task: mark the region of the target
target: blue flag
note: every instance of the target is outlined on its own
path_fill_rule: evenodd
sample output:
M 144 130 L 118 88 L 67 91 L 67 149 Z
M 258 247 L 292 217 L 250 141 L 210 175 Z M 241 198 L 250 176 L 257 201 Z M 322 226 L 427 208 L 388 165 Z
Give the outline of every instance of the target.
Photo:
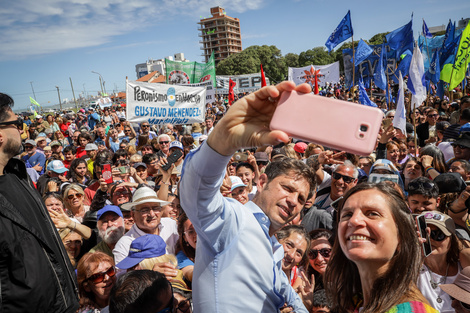
M 446 46 L 444 41 L 443 47 L 441 50 L 440 58 L 440 62 L 441 70 L 445 64 L 454 63 L 456 50 L 460 42 L 461 35 L 454 37 L 454 39 L 447 45 Z
M 430 66 L 426 73 L 426 79 L 436 84 L 439 82 L 440 78 L 440 64 L 439 59 L 440 49 L 439 49 L 434 52 L 430 65 Z
M 444 48 L 451 44 L 455 38 L 455 23 L 452 23 L 450 19 L 449 18 L 449 22 L 447 26 L 446 31 L 444 38 L 443 47 Z
M 408 55 L 408 52 L 405 57 L 405 58 L 402 59 L 395 72 L 395 75 L 392 76 L 392 80 L 396 82 L 397 83 L 399 83 L 398 77 L 400 72 L 403 74 L 401 75 L 407 76 L 409 71 L 410 63 L 411 65 L 412 56 L 411 51 Z
M 361 75 L 359 82 L 359 101 L 361 104 L 373 107 L 377 107 L 377 105 L 369 99 L 369 98 L 365 89 L 363 81 Z
M 392 50 L 395 50 L 395 58 L 398 58 L 401 54 L 407 50 L 413 51 L 413 40 L 412 19 L 409 23 L 393 31 L 385 36 L 387 42 Z
M 428 28 L 423 18 L 423 24 L 422 28 L 423 26 L 422 32 L 424 37 L 425 36 L 427 38 L 431 38 L 433 37 Z
M 373 53 L 373 49 L 369 47 L 370 46 L 361 39 L 359 42 L 355 53 L 354 64 L 356 66 L 366 59 Z
M 376 86 L 383 90 L 385 90 L 387 85 L 386 77 L 384 67 L 384 48 L 385 50 L 384 44 L 382 44 L 380 56 L 374 72 L 374 81 Z
M 353 30 L 350 16 L 350 12 L 348 9 L 348 12 L 337 27 L 330 36 L 325 44 L 325 45 L 330 53 L 337 45 L 346 40 L 352 36 L 353 36 Z

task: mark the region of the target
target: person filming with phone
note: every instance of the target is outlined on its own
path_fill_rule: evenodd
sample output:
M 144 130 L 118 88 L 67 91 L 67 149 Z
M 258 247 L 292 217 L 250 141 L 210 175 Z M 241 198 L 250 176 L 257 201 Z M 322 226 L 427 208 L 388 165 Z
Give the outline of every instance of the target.
M 298 313 L 308 312 L 299 296 L 290 285 L 289 280 L 282 269 L 284 250 L 273 234 L 295 218 L 316 188 L 315 175 L 311 168 L 300 160 L 283 158 L 268 165 L 264 174 L 260 175 L 257 185 L 257 192 L 253 200 L 244 205 L 235 200 L 223 197 L 219 190 L 225 176 L 226 166 L 234 153 L 242 148 L 272 145 L 290 140 L 284 131 L 270 130 L 268 126 L 274 113 L 279 96 L 284 92 L 295 90 L 301 93 L 311 93 L 311 87 L 306 84 L 297 86 L 292 82 L 283 82 L 275 86 L 265 87 L 236 101 L 227 113 L 217 124 L 200 148 L 189 153 L 184 164 L 180 190 L 181 202 L 198 235 L 198 244 L 193 277 L 193 303 L 195 312 L 278 312 L 282 309 L 290 310 Z

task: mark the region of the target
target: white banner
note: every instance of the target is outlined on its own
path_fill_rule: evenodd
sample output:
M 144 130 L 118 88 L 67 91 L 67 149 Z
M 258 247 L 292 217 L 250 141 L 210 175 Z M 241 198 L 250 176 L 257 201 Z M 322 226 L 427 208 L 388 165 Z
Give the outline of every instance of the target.
M 229 76 L 217 75 L 216 77 L 217 89 L 216 94 L 229 94 L 229 79 L 231 78 L 236 84 L 234 88 L 234 93 L 252 92 L 257 90 L 261 88 L 261 73 L 253 73 L 255 74 L 237 75 Z M 266 83 L 269 87 L 269 80 L 270 79 L 266 78 Z
M 206 89 L 206 104 L 215 102 L 216 101 L 215 96 L 215 89 L 213 86 L 212 81 L 205 81 L 207 82 L 191 84 L 187 84 L 184 86 L 201 87 L 205 87 Z
M 134 81 L 128 81 L 126 87 L 127 105 L 126 109 L 127 113 L 128 121 L 137 123 L 148 122 L 153 125 L 162 125 L 167 123 L 176 124 L 185 124 L 200 123 L 204 122 L 205 108 L 206 91 L 205 87 L 193 87 L 140 82 Z
M 109 97 L 104 97 L 106 98 L 101 98 L 96 100 L 95 102 L 99 105 L 101 109 L 112 106 L 113 102 L 112 101 Z
M 293 82 L 297 85 L 304 83 L 309 83 L 313 88 L 314 84 L 314 71 L 319 70 L 318 79 L 318 85 L 322 87 L 326 86 L 326 82 L 331 83 L 340 83 L 339 66 L 339 61 L 336 62 L 331 64 L 325 65 L 311 65 L 300 68 L 288 68 L 288 80 Z

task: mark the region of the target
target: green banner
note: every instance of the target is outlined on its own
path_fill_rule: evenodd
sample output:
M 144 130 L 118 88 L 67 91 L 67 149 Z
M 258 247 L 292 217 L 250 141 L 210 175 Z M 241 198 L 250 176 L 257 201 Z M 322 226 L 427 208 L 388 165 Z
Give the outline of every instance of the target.
M 465 75 L 468 65 L 470 53 L 469 47 L 470 45 L 470 23 L 468 23 L 465 29 L 462 33 L 459 45 L 457 52 L 455 56 L 455 60 L 453 64 L 445 64 L 442 69 L 440 78 L 444 81 L 449 83 L 449 90 L 453 90 L 456 86 L 462 82 L 465 77 Z
M 216 80 L 214 54 L 212 53 L 208 63 L 207 64 L 195 62 L 178 62 L 165 59 L 166 71 L 166 83 L 171 84 L 182 85 L 212 81 L 214 88 L 216 85 Z

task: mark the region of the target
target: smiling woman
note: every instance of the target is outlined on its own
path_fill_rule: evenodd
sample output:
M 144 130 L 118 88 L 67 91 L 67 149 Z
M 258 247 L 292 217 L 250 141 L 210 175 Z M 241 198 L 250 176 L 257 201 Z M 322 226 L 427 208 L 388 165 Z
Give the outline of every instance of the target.
M 420 265 L 421 256 L 414 221 L 406 204 L 398 192 L 390 185 L 383 183 L 376 184 L 362 183 L 349 191 L 340 205 L 338 212 L 338 236 L 333 247 L 333 252 L 326 271 L 326 290 L 333 304 L 333 311 L 346 312 L 354 312 L 362 308 L 362 313 L 377 312 L 386 312 L 392 308 L 401 313 L 402 307 L 425 307 L 430 312 L 434 312 L 416 286 Z

